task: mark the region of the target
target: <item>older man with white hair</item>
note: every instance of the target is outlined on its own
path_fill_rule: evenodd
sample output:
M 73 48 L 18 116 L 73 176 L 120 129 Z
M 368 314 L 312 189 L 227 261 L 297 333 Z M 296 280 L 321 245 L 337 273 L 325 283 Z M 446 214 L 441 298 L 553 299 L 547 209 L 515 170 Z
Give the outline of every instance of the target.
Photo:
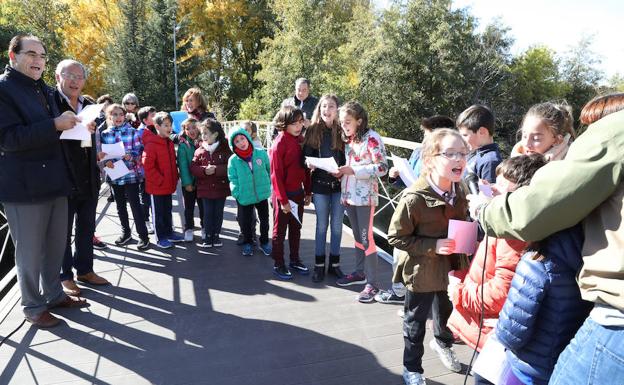
M 65 253 L 61 273 L 61 283 L 66 294 L 77 296 L 82 292 L 75 282 L 72 267 L 76 270 L 78 281 L 93 285 L 108 285 L 109 281 L 93 272 L 93 247 L 92 240 L 96 225 L 95 220 L 98 195 L 101 183 L 100 174 L 96 159 L 97 154 L 95 137 L 94 133 L 89 141 L 70 140 L 62 141 L 63 146 L 73 184 L 72 190 L 68 200 L 68 229 Z M 55 77 L 57 82 L 55 95 L 57 103 L 61 112 L 70 111 L 77 114 L 91 102 L 82 96 L 82 90 L 86 81 L 87 73 L 83 65 L 78 61 L 67 59 L 62 61 L 56 66 Z M 71 237 L 73 227 L 74 229 L 74 252 L 72 255 Z

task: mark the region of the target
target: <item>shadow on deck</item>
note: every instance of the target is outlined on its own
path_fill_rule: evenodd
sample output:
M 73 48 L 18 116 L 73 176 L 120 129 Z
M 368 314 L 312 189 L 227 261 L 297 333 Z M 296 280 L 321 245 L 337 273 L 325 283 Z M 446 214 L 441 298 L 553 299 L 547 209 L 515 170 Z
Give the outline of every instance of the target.
M 258 251 L 251 257 L 244 257 L 235 243 L 238 227 L 235 220 L 235 201 L 228 199 L 222 236 L 224 246 L 219 249 L 201 249 L 194 243 L 183 243 L 170 250 L 161 250 L 154 246 L 146 252 L 137 252 L 135 242 L 121 248 L 114 246 L 113 241 L 120 233 L 115 207 L 101 198 L 98 210 L 98 235 L 110 245 L 106 251 L 96 251 L 95 271 L 113 283 L 106 287 L 80 286 L 91 307 L 80 310 L 60 310 L 54 312 L 65 321 L 60 326 L 43 332 L 27 324 L 0 348 L 0 384 L 69 384 L 80 383 L 103 384 L 242 384 L 402 385 L 402 322 L 397 315 L 398 305 L 360 304 L 354 299 L 360 287 L 338 288 L 331 279 L 316 285 L 308 276 L 295 275 L 291 282 L 280 281 L 272 275 L 272 259 Z M 447 371 L 430 349 L 425 347 L 424 365 L 429 384 L 462 384 L 464 376 Z M 311 267 L 314 254 L 314 214 L 309 208 L 304 216 L 301 250 L 302 260 Z M 342 262 L 344 272 L 353 268 L 352 238 L 346 232 L 343 237 Z M 18 304 L 0 326 L 0 334 L 6 335 L 21 322 L 22 315 Z M 380 260 L 380 277 L 382 285 L 390 283 L 391 266 Z M 468 363 L 472 351 L 460 344 L 456 349 L 461 362 Z M 174 223 L 180 231 L 181 207 L 174 202 Z M 201 241 L 197 230 L 195 242 Z

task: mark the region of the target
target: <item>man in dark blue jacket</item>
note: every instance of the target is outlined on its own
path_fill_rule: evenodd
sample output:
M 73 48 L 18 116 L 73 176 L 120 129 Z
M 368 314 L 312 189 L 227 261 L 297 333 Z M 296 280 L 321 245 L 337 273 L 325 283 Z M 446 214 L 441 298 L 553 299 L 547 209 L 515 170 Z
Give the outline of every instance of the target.
M 54 98 L 54 90 L 48 87 L 41 78 L 47 59 L 47 53 L 43 44 L 37 37 L 30 35 L 17 35 L 11 40 L 8 53 L 10 64 L 0 76 L 0 166 L 0 199 L 5 209 L 10 230 L 16 246 L 15 255 L 18 282 L 22 297 L 21 303 L 26 319 L 38 327 L 52 327 L 61 322 L 48 312 L 49 308 L 85 306 L 85 301 L 67 296 L 62 290 L 59 274 L 64 253 L 67 230 L 67 196 L 72 190 L 65 159 L 59 138 L 59 132 L 74 127 L 79 120 L 73 113 L 60 114 Z
M 100 170 L 97 165 L 96 154 L 96 139 L 93 133 L 89 141 L 71 140 L 61 140 L 63 149 L 67 159 L 71 178 L 73 182 L 73 188 L 68 200 L 68 230 L 65 254 L 61 274 L 61 282 L 66 295 L 80 295 L 80 289 L 75 282 L 72 268 L 76 268 L 77 280 L 93 285 L 105 285 L 110 283 L 105 279 L 96 274 L 93 270 L 93 235 L 96 225 L 95 221 L 98 196 L 101 183 L 100 176 Z M 70 111 L 79 114 L 83 108 L 92 103 L 81 95 L 86 79 L 86 70 L 82 64 L 74 60 L 68 59 L 61 61 L 57 66 L 55 73 L 57 84 L 55 98 L 61 112 Z M 74 243 L 75 251 L 72 256 L 71 235 L 75 217 Z

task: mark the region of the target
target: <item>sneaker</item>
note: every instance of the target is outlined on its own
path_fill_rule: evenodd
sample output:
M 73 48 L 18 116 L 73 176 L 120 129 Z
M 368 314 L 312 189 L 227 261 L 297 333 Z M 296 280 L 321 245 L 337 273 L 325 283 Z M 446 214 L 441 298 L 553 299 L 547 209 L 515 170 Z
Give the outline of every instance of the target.
M 92 242 L 94 250 L 95 249 L 102 250 L 107 249 L 107 245 L 103 242 L 96 236 L 94 234 Z
M 221 242 L 219 234 L 215 234 L 213 237 L 213 241 L 212 243 L 214 247 L 222 247 L 223 245 L 222 240 Z
M 157 246 L 164 249 L 169 249 L 174 247 L 173 243 L 166 239 L 162 239 L 164 240 L 160 240 L 157 242 Z
M 296 271 L 302 275 L 308 275 L 309 271 L 308 267 L 301 262 L 299 261 L 294 261 L 296 262 L 291 262 L 290 261 L 289 266 L 292 270 Z
M 381 290 L 374 298 L 376 302 L 387 304 L 404 304 L 405 296 L 399 296 L 392 290 L 394 289 L 390 289 L 386 291 L 385 290 Z
M 444 347 L 439 344 L 435 338 L 430 341 L 429 345 L 432 350 L 437 353 L 441 361 L 446 368 L 454 372 L 461 372 L 461 365 L 456 356 L 454 350 L 450 347 Z
M 404 368 L 403 373 L 403 378 L 406 385 L 426 385 L 426 381 L 423 375 L 423 374 L 416 372 L 411 372 Z
M 145 222 L 148 234 L 153 234 L 155 233 L 154 226 L 153 226 L 151 221 L 147 221 Z
M 364 303 L 370 303 L 374 301 L 375 294 L 376 295 L 379 291 L 380 290 L 370 284 L 366 284 L 363 290 L 359 293 L 358 297 L 358 301 Z
M 236 244 L 239 246 L 241 246 L 245 244 L 245 242 L 244 237 L 242 233 L 239 233 L 238 237 L 237 238 Z
M 288 280 L 292 279 L 292 274 L 285 265 L 282 265 L 278 266 L 274 266 L 273 269 L 274 274 L 280 278 L 281 279 Z
M 206 248 L 210 248 L 213 246 L 213 242 L 211 237 L 204 237 L 202 243 L 198 245 L 200 246 L 198 247 Z
M 252 256 L 253 254 L 253 245 L 251 244 L 244 244 L 242 250 L 242 255 L 245 256 Z
M 140 240 L 137 245 L 137 249 L 143 251 L 143 250 L 147 250 L 149 247 L 150 242 L 148 238 L 146 238 Z
M 271 256 L 272 252 L 272 246 L 270 242 L 266 242 L 268 243 L 262 244 L 259 247 L 262 252 L 267 256 Z
M 132 237 L 130 233 L 125 233 L 127 234 L 123 234 L 116 240 L 114 242 L 117 246 L 121 246 L 127 244 L 131 239 L 132 241 Z
M 184 241 L 184 237 L 181 236 L 174 233 L 173 233 L 167 237 L 167 240 L 172 243 L 177 243 L 182 242 Z
M 349 274 L 337 280 L 336 283 L 339 286 L 346 286 L 360 284 L 366 284 L 367 281 L 365 276 L 363 274 L 359 274 L 355 272 L 350 274 Z

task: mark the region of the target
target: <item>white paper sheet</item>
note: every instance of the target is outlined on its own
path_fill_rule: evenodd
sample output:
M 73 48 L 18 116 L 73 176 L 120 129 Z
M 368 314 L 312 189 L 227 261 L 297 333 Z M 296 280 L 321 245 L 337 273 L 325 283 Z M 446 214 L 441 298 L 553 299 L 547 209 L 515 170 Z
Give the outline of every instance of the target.
M 477 222 L 471 222 L 449 219 L 448 238 L 455 240 L 455 253 L 461 253 L 471 255 L 474 253 L 477 240 Z
M 101 161 L 112 159 L 117 159 L 122 158 L 125 154 L 125 148 L 123 142 L 120 141 L 113 144 L 102 144 L 102 152 L 106 153 L 106 156 Z
M 412 168 L 409 164 L 408 160 L 392 154 L 391 158 L 393 161 L 393 166 L 397 168 L 399 171 L 400 176 L 402 180 L 406 186 L 410 186 L 418 179 Z
M 504 346 L 498 341 L 494 332 L 492 332 L 489 336 L 473 366 L 473 371 L 492 383 L 497 384 L 505 367 L 506 361 L 506 355 Z
M 317 168 L 321 169 L 330 173 L 336 173 L 338 170 L 338 165 L 333 157 L 326 158 L 308 157 L 306 155 L 306 160 L 309 165 Z
M 67 140 L 90 140 L 91 136 L 91 132 L 88 130 L 87 125 L 98 117 L 104 105 L 105 104 L 94 104 L 92 105 L 85 106 L 77 116 L 81 118 L 81 122 L 78 123 L 71 129 L 63 131 L 60 136 L 60 139 Z
M 490 185 L 479 182 L 478 185 L 479 191 L 485 195 L 487 197 L 492 198 L 493 196 L 493 191 Z
M 124 176 L 129 173 L 130 173 L 130 171 L 125 164 L 123 160 L 119 160 L 116 162 L 114 162 L 114 168 L 104 167 L 104 169 L 106 173 L 111 180 L 115 180 L 120 178 Z
M 299 223 L 301 225 L 302 223 L 298 213 L 298 204 L 291 200 L 289 200 L 289 202 L 291 209 L 291 213 Z

